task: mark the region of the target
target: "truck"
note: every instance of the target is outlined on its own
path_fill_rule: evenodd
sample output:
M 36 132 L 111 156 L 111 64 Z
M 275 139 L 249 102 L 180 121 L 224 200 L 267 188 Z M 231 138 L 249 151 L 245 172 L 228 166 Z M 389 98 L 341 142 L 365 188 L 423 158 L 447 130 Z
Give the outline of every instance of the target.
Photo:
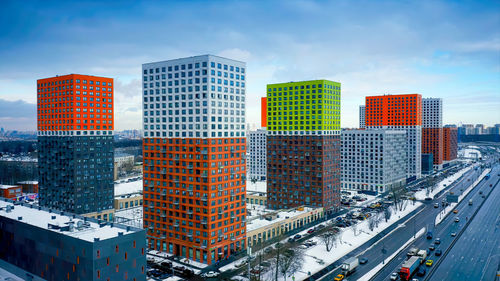
M 399 274 L 401 279 L 406 281 L 410 280 L 411 276 L 416 272 L 421 263 L 421 258 L 418 256 L 413 256 L 405 262 L 401 268 Z
M 347 260 L 341 265 L 342 273 L 344 276 L 348 276 L 349 275 L 355 271 L 359 264 L 359 260 L 357 257 L 353 257 Z
M 416 255 L 419 249 L 415 247 L 414 247 L 410 248 L 410 249 L 407 254 L 407 256 L 411 257 L 412 256 Z
M 421 250 L 419 250 L 416 255 L 417 256 L 421 258 L 421 263 L 422 263 L 426 260 L 427 256 L 427 251 L 423 249 Z
M 433 237 L 432 231 L 429 230 L 427 233 L 426 238 L 428 239 L 432 239 Z

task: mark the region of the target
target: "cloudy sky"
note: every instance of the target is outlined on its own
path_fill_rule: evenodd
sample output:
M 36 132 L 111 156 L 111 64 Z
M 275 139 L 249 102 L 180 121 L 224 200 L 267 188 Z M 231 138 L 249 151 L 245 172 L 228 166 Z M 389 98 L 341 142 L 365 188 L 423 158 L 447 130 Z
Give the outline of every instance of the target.
M 356 127 L 358 122 L 358 104 L 364 104 L 364 96 L 389 93 L 419 93 L 426 97 L 439 97 L 444 99 L 444 123 L 482 123 L 489 125 L 500 123 L 500 1 L 304 1 L 284 0 L 280 1 L 34 1 L 2 1 L 0 12 L 0 126 L 9 129 L 34 130 L 36 123 L 36 79 L 72 73 L 98 75 L 115 78 L 115 117 L 117 130 L 141 128 L 141 63 L 157 61 L 203 54 L 215 54 L 247 62 L 247 118 L 249 123 L 260 123 L 260 97 L 264 95 L 266 83 L 306 80 L 322 78 L 342 82 L 342 127 Z

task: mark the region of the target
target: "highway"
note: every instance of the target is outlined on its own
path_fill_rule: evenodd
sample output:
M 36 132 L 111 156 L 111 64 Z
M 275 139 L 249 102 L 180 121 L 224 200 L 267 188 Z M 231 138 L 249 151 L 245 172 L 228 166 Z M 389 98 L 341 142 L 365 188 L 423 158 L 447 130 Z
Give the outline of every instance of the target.
M 435 246 L 436 250 L 430 251 L 430 255 L 426 258 L 434 261 L 434 265 L 443 256 L 436 256 L 435 254 L 438 249 L 442 251 L 444 256 L 447 249 L 451 246 L 453 241 L 461 237 L 461 232 L 467 224 L 466 218 L 472 217 L 474 213 L 480 207 L 480 202 L 484 200 L 480 194 L 481 190 L 486 195 L 489 190 L 493 188 L 488 185 L 495 186 L 498 181 L 498 177 L 493 177 L 488 180 L 483 179 L 462 201 L 461 203 L 456 206 L 457 214 L 451 213 L 437 226 L 433 229 L 433 239 L 428 239 L 424 236 L 418 239 L 406 248 L 382 269 L 376 277 L 370 280 L 389 280 L 390 276 L 393 272 L 399 272 L 400 267 L 407 258 L 406 254 L 412 246 L 421 249 L 429 249 L 429 246 L 434 245 L 435 238 L 440 238 L 441 243 Z M 433 268 L 422 265 L 420 266 L 426 269 L 426 277 L 413 276 L 412 278 L 424 278 L 428 281 L 429 271 Z M 496 165 L 491 174 L 500 172 L 500 168 Z M 480 280 L 478 279 L 455 279 L 445 279 L 448 280 Z M 434 216 L 428 218 L 428 220 L 434 222 L 436 213 Z M 473 202 L 472 206 L 467 204 L 471 198 Z M 468 247 L 466 246 L 460 251 L 468 251 Z M 446 280 L 439 278 L 433 278 L 429 280 Z M 456 237 L 451 236 L 452 233 L 457 233 Z M 458 216 L 459 222 L 454 221 Z M 471 182 L 466 181 L 470 185 L 473 181 L 473 179 Z M 494 191 L 498 192 L 498 189 Z
M 423 227 L 429 228 L 433 228 L 436 215 L 438 215 L 440 208 L 434 208 L 434 203 L 439 203 L 443 200 L 445 192 L 442 192 L 439 197 L 431 201 L 424 201 L 424 207 L 413 217 L 407 221 L 405 225 L 402 225 L 385 237 L 379 240 L 375 245 L 360 247 L 338 261 L 337 264 L 340 265 L 342 261 L 354 256 L 364 257 L 368 259 L 368 264 L 360 265 L 354 273 L 347 277 L 347 280 L 356 280 L 364 275 L 374 267 L 380 263 L 392 253 L 396 251 L 412 237 L 414 233 Z M 482 171 L 472 169 L 463 175 L 460 180 L 446 189 L 458 193 L 460 189 L 464 189 L 470 185 L 478 177 Z M 328 273 L 317 279 L 310 278 L 305 280 L 332 280 L 336 275 L 340 273 L 340 268 Z M 388 275 L 380 274 L 387 277 L 375 280 L 387 280 L 388 276 L 400 265 L 397 263 L 388 271 Z M 382 249 L 385 249 L 386 254 L 382 254 Z M 381 271 L 385 272 L 387 267 Z M 469 195 L 473 194 L 472 190 Z
M 500 263 L 500 203 L 500 184 L 492 187 L 487 186 L 482 189 L 485 194 L 491 188 L 491 193 L 486 199 L 478 198 L 477 205 L 481 200 L 486 200 L 481 208 L 467 228 L 459 238 L 451 250 L 443 259 L 441 263 L 432 276 L 431 280 L 494 280 L 496 271 Z M 493 180 L 499 182 L 498 168 L 495 173 L 491 173 Z

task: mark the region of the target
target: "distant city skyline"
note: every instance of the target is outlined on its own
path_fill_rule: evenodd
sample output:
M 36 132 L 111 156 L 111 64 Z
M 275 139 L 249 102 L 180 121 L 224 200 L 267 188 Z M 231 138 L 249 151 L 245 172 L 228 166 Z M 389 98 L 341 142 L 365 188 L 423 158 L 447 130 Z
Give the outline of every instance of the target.
M 34 1 L 22 6 L 17 1 L 3 1 L 0 22 L 0 126 L 8 130 L 36 130 L 36 79 L 70 73 L 107 76 L 115 79 L 115 130 L 138 129 L 142 128 L 141 87 L 141 63 L 205 54 L 213 54 L 247 62 L 247 123 L 260 124 L 260 97 L 265 95 L 266 84 L 322 78 L 342 82 L 342 127 L 358 127 L 359 105 L 364 104 L 364 96 L 419 93 L 424 97 L 443 98 L 443 124 L 480 123 L 490 126 L 500 122 L 500 27 L 499 3 L 494 1 L 468 2 L 429 1 L 409 2 L 392 1 L 326 2 L 313 1 L 227 2 L 222 1 L 158 2 L 50 2 Z

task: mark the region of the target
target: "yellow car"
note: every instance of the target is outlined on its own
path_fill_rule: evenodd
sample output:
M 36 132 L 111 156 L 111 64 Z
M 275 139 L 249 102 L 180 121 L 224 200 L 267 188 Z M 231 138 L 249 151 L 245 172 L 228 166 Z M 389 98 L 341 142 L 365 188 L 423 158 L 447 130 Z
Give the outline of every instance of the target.
M 339 274 L 334 278 L 334 281 L 340 281 L 344 280 L 344 276 L 345 275 Z
M 425 266 L 430 266 L 428 267 L 432 266 L 433 262 L 433 260 L 427 260 L 425 264 L 427 265 Z
M 455 209 L 454 211 L 453 209 L 453 213 L 457 214 L 458 212 L 459 211 Z

